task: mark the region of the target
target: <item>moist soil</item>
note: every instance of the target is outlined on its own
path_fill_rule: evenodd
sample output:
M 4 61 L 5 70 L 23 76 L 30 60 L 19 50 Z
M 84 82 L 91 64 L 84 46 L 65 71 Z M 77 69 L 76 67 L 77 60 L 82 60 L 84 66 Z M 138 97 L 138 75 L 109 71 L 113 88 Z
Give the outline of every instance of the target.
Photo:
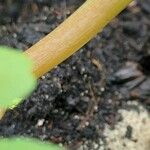
M 87 44 L 71 57 L 51 71 L 43 76 L 39 79 L 37 88 L 32 95 L 21 103 L 16 107 L 7 111 L 0 122 L 0 136 L 4 137 L 21 136 L 35 137 L 39 139 L 63 144 L 74 149 L 81 145 L 88 140 L 96 141 L 100 138 L 105 141 L 105 137 L 103 131 L 106 124 L 113 128 L 116 123 L 122 119 L 118 112 L 118 109 L 129 109 L 127 101 L 137 101 L 150 112 L 150 31 L 150 4 L 149 0 L 141 0 L 133 3 L 116 18 L 99 34 Z M 0 0 L 0 31 L 0 44 L 5 45 L 24 50 L 30 47 L 55 28 L 64 20 L 72 14 L 84 1 L 78 0 L 54 0 L 50 1 L 46 0 L 24 0 L 20 1 L 10 0 Z

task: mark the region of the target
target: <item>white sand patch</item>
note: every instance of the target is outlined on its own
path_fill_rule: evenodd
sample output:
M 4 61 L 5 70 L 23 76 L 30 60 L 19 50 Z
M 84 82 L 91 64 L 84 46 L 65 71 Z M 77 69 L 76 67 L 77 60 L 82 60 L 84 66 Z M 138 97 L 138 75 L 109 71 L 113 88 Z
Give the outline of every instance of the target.
M 123 119 L 122 121 L 117 123 L 114 130 L 111 130 L 109 126 L 106 126 L 104 133 L 106 137 L 106 143 L 107 141 L 106 148 L 104 149 L 117 150 L 150 150 L 150 117 L 146 109 L 139 105 L 138 103 L 134 102 L 129 102 L 129 104 L 138 106 L 139 108 L 139 112 L 133 109 L 131 110 L 119 110 L 119 113 L 122 115 Z M 131 138 L 128 138 L 126 137 L 127 127 L 130 127 L 131 131 Z

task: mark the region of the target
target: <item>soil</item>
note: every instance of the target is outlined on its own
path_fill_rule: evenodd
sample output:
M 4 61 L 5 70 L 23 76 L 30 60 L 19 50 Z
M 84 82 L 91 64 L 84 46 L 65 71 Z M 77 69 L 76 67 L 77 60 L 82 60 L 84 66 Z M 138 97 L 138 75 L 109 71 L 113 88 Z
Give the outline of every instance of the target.
M 15 136 L 27 136 L 62 144 L 75 150 L 88 140 L 96 142 L 101 138 L 106 143 L 104 132 L 105 126 L 108 125 L 113 129 L 115 124 L 121 121 L 122 117 L 118 112 L 119 108 L 127 110 L 132 107 L 128 105 L 128 101 L 138 101 L 142 106 L 146 108 L 149 113 L 150 109 L 150 40 L 150 4 L 149 0 L 139 0 L 134 2 L 116 18 L 99 34 L 70 58 L 42 77 L 39 81 L 38 86 L 34 93 L 15 108 L 7 111 L 0 122 L 0 136 L 6 137 Z M 84 1 L 78 0 L 54 0 L 50 1 L 46 0 L 24 0 L 20 1 L 10 0 L 0 0 L 0 15 L 0 44 L 9 46 L 25 50 L 34 44 L 51 31 L 76 10 Z M 89 146 L 87 149 L 95 149 Z M 132 109 L 136 109 L 135 105 Z

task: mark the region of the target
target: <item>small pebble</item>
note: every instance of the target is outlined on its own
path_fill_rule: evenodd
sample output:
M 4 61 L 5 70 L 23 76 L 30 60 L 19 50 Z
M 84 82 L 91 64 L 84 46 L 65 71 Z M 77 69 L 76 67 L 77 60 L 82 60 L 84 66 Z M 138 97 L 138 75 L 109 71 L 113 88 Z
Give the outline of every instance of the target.
M 38 119 L 37 126 L 40 127 L 44 124 L 45 119 L 40 119 L 39 121 Z

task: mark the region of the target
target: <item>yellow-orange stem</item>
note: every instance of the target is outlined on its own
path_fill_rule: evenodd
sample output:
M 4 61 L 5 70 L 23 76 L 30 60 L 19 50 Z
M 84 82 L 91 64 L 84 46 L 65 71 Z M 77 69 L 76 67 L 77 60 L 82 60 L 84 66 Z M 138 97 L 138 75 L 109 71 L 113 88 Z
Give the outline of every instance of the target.
M 85 44 L 107 25 L 111 20 L 113 18 L 125 8 L 132 0 L 87 0 L 76 12 L 58 27 L 44 38 L 37 43 L 26 51 L 25 54 L 29 56 L 34 62 L 34 66 L 33 71 L 37 78 L 41 76 L 48 71 L 53 68 L 60 63 L 70 56 Z M 5 111 L 6 110 L 4 110 L 0 108 L 0 120 L 3 115 Z
M 0 108 L 0 121 L 5 113 L 5 109 Z
M 92 38 L 108 24 L 111 20 L 113 18 L 125 8 L 132 0 L 87 0 L 78 10 L 59 26 L 53 31 L 41 40 L 36 44 L 30 48 L 25 52 L 34 62 L 34 71 L 33 69 L 34 74 L 38 77 L 42 76 L 43 74 L 47 72 L 51 69 L 59 64 L 70 56 L 85 44 Z

